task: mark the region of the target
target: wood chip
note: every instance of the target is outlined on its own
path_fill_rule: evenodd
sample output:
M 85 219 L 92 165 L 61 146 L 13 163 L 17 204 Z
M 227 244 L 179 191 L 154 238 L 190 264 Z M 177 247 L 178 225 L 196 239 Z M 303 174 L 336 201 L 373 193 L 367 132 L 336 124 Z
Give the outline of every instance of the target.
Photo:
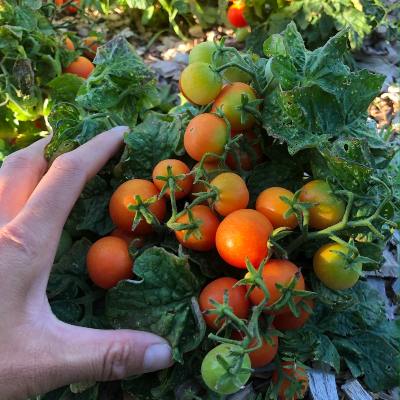
M 348 381 L 343 385 L 341 387 L 345 394 L 347 399 L 352 400 L 373 400 L 373 398 L 361 385 L 356 379 L 355 379 Z
M 307 371 L 309 378 L 309 386 L 312 398 L 315 400 L 338 400 L 337 388 L 336 386 L 335 375 L 331 372 L 326 371 L 322 369 L 310 369 Z

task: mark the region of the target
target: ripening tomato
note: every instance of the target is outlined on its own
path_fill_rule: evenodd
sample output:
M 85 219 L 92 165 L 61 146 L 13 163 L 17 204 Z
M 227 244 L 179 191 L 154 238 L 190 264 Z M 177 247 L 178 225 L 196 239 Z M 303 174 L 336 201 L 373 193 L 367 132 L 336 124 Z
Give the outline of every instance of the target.
M 72 0 L 71 5 L 70 5 L 66 8 L 67 10 L 70 14 L 74 14 L 77 13 L 79 5 L 80 5 L 80 0 Z M 61 6 L 66 3 L 70 1 L 68 0 L 55 0 L 56 7 L 57 6 Z
M 212 160 L 203 163 L 203 167 L 204 169 L 207 173 L 210 178 L 211 178 L 218 173 L 215 171 L 219 171 L 219 166 L 217 161 L 212 161 Z M 196 198 L 195 194 L 198 193 L 207 192 L 207 188 L 205 184 L 201 182 L 197 182 L 192 185 L 192 189 L 191 198 L 192 200 Z M 195 176 L 194 172 L 198 168 L 200 163 L 196 163 L 193 167 L 192 170 L 193 176 Z M 202 180 L 205 180 L 203 176 Z
M 81 56 L 80 56 L 63 70 L 65 71 L 63 72 L 74 74 L 82 78 L 87 79 L 94 69 L 94 66 L 90 60 L 85 57 Z
M 306 303 L 310 308 L 313 308 L 314 303 L 312 299 L 307 299 L 307 298 L 300 301 L 297 306 L 301 314 L 297 317 L 289 310 L 287 313 L 283 313 L 275 316 L 273 323 L 276 329 L 284 331 L 287 330 L 291 330 L 298 329 L 305 325 L 309 318 L 311 314 L 306 311 L 301 305 L 302 302 Z
M 351 288 L 356 284 L 362 271 L 362 263 L 357 263 L 350 267 L 346 257 L 349 253 L 349 249 L 344 245 L 336 243 L 327 243 L 317 250 L 318 251 L 314 254 L 313 263 L 314 271 L 318 278 L 329 288 L 335 290 L 342 290 Z
M 98 286 L 105 289 L 108 289 L 115 286 L 120 280 L 132 278 L 133 274 L 132 270 L 133 266 L 133 261 L 129 253 L 127 243 L 122 239 L 117 237 L 107 236 L 96 241 L 89 249 L 86 260 L 87 264 L 88 273 L 92 281 Z
M 179 86 L 182 93 L 191 103 L 198 105 L 206 105 L 212 102 L 220 93 L 222 86 L 222 77 L 216 72 L 215 72 L 209 64 L 202 62 L 194 62 L 196 63 L 189 64 L 182 72 L 179 83 Z
M 219 362 L 218 358 L 222 357 L 228 365 L 230 369 L 235 363 L 235 353 L 241 353 L 241 348 L 234 345 L 224 343 L 219 345 L 207 353 L 203 360 L 201 367 L 201 373 L 204 383 L 213 391 L 222 395 L 228 395 L 236 392 L 247 383 L 251 375 L 250 369 L 251 363 L 248 354 L 243 355 L 242 369 L 236 374 L 232 376 L 228 376 L 227 379 L 220 379 L 226 376 L 226 371 L 223 365 Z
M 119 186 L 113 194 L 110 200 L 109 209 L 110 216 L 114 224 L 119 228 L 128 233 L 132 232 L 132 226 L 136 212 L 129 210 L 129 205 L 137 205 L 136 196 L 139 196 L 143 202 L 153 197 L 158 197 L 159 191 L 153 183 L 146 180 L 138 179 L 134 179 L 125 182 Z M 166 204 L 164 198 L 161 198 L 148 206 L 148 210 L 161 222 L 164 218 L 166 213 Z M 142 219 L 135 230 L 135 234 L 142 235 L 151 233 L 153 230 L 152 226 Z
M 193 176 L 187 174 L 190 174 L 190 170 L 188 166 L 183 162 L 179 160 L 175 159 L 167 159 L 161 161 L 154 167 L 152 176 L 153 182 L 160 192 L 168 182 L 156 178 L 160 176 L 163 177 L 168 177 L 168 167 L 170 167 L 172 175 L 176 177 L 182 175 L 187 175 L 182 179 L 176 180 L 175 183 L 178 188 L 175 192 L 175 197 L 177 200 L 182 198 L 189 194 L 192 188 L 193 180 Z M 170 193 L 170 189 L 168 188 L 165 193 L 169 197 Z
M 281 367 L 282 365 L 283 373 L 287 376 L 283 376 L 281 382 L 279 382 L 279 377 L 278 372 L 279 371 L 275 370 L 272 376 L 272 380 L 275 384 L 279 385 L 278 392 L 278 396 L 279 400 L 292 400 L 303 399 L 308 387 L 308 378 L 306 372 L 304 368 L 292 362 L 282 362 Z M 297 382 L 296 384 L 289 378 L 294 378 Z
M 223 154 L 226 143 L 228 142 L 229 136 L 228 128 L 226 122 L 221 118 L 214 114 L 209 113 L 205 113 L 196 116 L 189 122 L 184 135 L 184 146 L 187 153 L 196 161 L 200 161 L 205 153 L 213 153 L 219 155 Z M 211 157 L 206 159 L 211 162 Z
M 189 64 L 192 64 L 196 62 L 203 62 L 208 64 L 212 64 L 213 60 L 213 55 L 217 49 L 216 44 L 212 41 L 206 41 L 198 44 L 190 51 L 189 56 Z
M 234 27 L 239 28 L 245 27 L 249 25 L 248 24 L 244 16 L 245 6 L 244 4 L 232 4 L 228 9 L 227 13 L 227 17 L 229 21 Z
M 89 36 L 83 40 L 84 45 L 89 49 L 84 50 L 84 54 L 88 59 L 93 60 L 96 55 L 97 50 L 100 44 L 99 42 L 99 38 L 95 36 Z
M 257 198 L 256 203 L 256 210 L 265 215 L 270 221 L 275 229 L 281 227 L 286 227 L 293 230 L 298 224 L 298 222 L 295 214 L 291 214 L 288 218 L 285 218 L 285 214 L 291 207 L 280 198 L 285 197 L 292 201 L 294 194 L 290 191 L 280 187 L 270 187 L 261 192 Z
M 237 174 L 230 172 L 224 172 L 215 177 L 209 184 L 217 191 L 217 197 L 213 203 L 215 209 L 220 215 L 225 216 L 237 210 L 246 208 L 249 202 L 249 193 L 245 181 Z
M 341 199 L 334 195 L 330 186 L 326 181 L 320 180 L 314 180 L 309 182 L 302 187 L 299 199 L 301 202 L 316 203 L 316 205 L 309 209 L 309 226 L 315 229 L 321 230 L 340 222 L 343 217 L 345 210 L 345 204 Z
M 233 266 L 239 268 L 246 269 L 246 258 L 250 261 L 255 268 L 258 268 L 259 264 L 268 255 L 268 241 L 273 229 L 272 225 L 264 215 L 255 210 L 247 209 L 244 209 L 235 211 L 227 216 L 219 225 L 216 236 L 216 246 L 219 254 L 224 261 Z
M 132 244 L 133 240 L 134 242 L 134 247 L 139 248 L 143 247 L 144 243 L 144 239 L 143 237 L 132 232 L 129 233 L 118 228 L 116 228 L 111 232 L 110 236 L 117 237 L 122 239 L 127 243 L 128 247 Z
M 74 51 L 75 49 L 74 43 L 72 41 L 69 37 L 66 37 L 64 43 L 65 43 L 65 47 L 70 51 Z
M 183 230 L 175 231 L 176 238 L 184 247 L 198 251 L 208 251 L 215 247 L 215 238 L 217 229 L 219 225 L 219 221 L 215 214 L 210 209 L 210 208 L 204 205 L 196 205 L 190 209 L 194 219 L 198 224 L 197 228 L 190 232 L 190 234 L 185 240 L 185 235 L 187 234 L 187 230 Z M 177 219 L 176 223 L 188 224 L 190 222 L 188 213 L 186 212 L 185 214 Z
M 239 281 L 229 277 L 223 277 L 214 280 L 204 287 L 199 296 L 199 305 L 204 317 L 207 326 L 213 329 L 218 330 L 221 326 L 223 322 L 216 323 L 217 315 L 213 314 L 203 313 L 207 310 L 213 310 L 215 308 L 210 301 L 211 299 L 219 303 L 223 303 L 225 290 L 228 293 L 229 297 L 228 303 L 236 316 L 242 319 L 248 319 L 250 304 L 246 296 L 246 288 L 243 286 L 233 286 Z
M 260 144 L 257 139 L 256 135 L 251 131 L 246 133 L 238 132 L 232 132 L 230 136 L 234 137 L 240 134 L 244 135 L 239 142 L 240 148 L 238 151 L 238 154 L 240 166 L 244 171 L 249 171 L 253 169 L 256 165 L 262 161 L 264 155 Z M 235 157 L 232 151 L 229 152 L 226 160 L 226 164 L 231 168 L 237 170 L 240 168 Z
M 237 131 L 241 131 L 250 129 L 254 125 L 255 121 L 254 117 L 249 113 L 245 111 L 246 121 L 242 124 L 241 117 L 242 113 L 241 109 L 242 101 L 242 95 L 246 95 L 249 99 L 251 101 L 256 99 L 256 93 L 249 85 L 239 82 L 234 82 L 236 83 L 227 84 L 218 95 L 212 107 L 212 112 L 216 112 L 219 107 L 222 110 L 229 121 L 231 125 L 232 130 Z
M 282 292 L 275 286 L 278 284 L 285 287 L 289 285 L 293 278 L 298 277 L 295 287 L 295 290 L 305 290 L 305 284 L 303 276 L 297 266 L 288 260 L 278 259 L 270 259 L 264 267 L 262 274 L 264 282 L 271 296 L 266 304 L 267 307 L 272 305 L 278 301 L 282 296 Z M 264 300 L 264 293 L 260 288 L 256 287 L 252 291 L 249 296 L 251 302 L 255 305 L 257 305 Z M 290 311 L 289 307 L 287 305 L 277 311 L 273 311 L 274 314 L 281 314 Z M 296 297 L 293 300 L 298 303 L 302 298 Z
M 249 83 L 252 79 L 251 75 L 235 66 L 226 68 L 222 72 L 222 76 L 224 80 L 231 83 L 238 82 Z M 224 65 L 232 61 L 233 52 L 224 52 L 223 54 L 219 53 L 215 58 L 215 62 L 217 67 Z M 231 47 L 226 47 L 226 49 L 234 49 Z

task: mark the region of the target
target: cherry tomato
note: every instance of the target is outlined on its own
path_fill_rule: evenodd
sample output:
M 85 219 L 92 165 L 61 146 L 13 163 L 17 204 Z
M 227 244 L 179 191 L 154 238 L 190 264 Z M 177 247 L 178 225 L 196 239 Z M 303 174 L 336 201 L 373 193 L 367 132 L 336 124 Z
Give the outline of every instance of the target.
M 233 286 L 238 282 L 236 279 L 228 277 L 222 277 L 211 282 L 206 286 L 202 290 L 199 297 L 199 304 L 200 308 L 203 313 L 207 310 L 211 310 L 215 309 L 210 300 L 214 300 L 222 304 L 224 299 L 225 290 L 228 293 L 229 297 L 228 303 L 236 316 L 242 319 L 247 319 L 249 312 L 249 302 L 246 296 L 246 288 L 243 286 Z M 216 324 L 217 314 L 203 314 L 205 320 L 208 327 L 217 330 L 221 327 L 222 322 Z
M 180 78 L 179 85 L 182 94 L 191 102 L 197 105 L 206 105 L 212 102 L 217 97 L 221 90 L 222 86 L 222 78 L 217 72 L 213 71 L 209 64 L 202 62 L 194 62 L 196 63 L 189 64 L 183 71 Z
M 159 192 L 153 183 L 146 180 L 138 179 L 132 179 L 120 185 L 113 194 L 110 200 L 109 209 L 111 219 L 117 227 L 128 233 L 132 232 L 132 225 L 136 212 L 128 210 L 128 206 L 137 204 L 135 197 L 139 195 L 143 202 L 154 196 L 158 196 Z M 147 207 L 160 222 L 164 219 L 166 212 L 166 205 L 165 200 L 161 198 Z M 137 227 L 136 226 L 135 234 L 141 235 L 151 233 L 153 230 L 152 226 L 142 219 Z
M 193 181 L 194 179 L 192 175 L 188 175 L 190 171 L 189 167 L 183 162 L 179 160 L 175 159 L 167 159 L 161 161 L 154 167 L 152 176 L 153 182 L 157 188 L 161 191 L 167 182 L 163 180 L 157 178 L 158 176 L 167 177 L 168 175 L 168 167 L 171 167 L 171 172 L 174 176 L 185 175 L 187 176 L 182 179 L 176 180 L 176 185 L 180 188 L 175 191 L 175 197 L 177 200 L 182 198 L 189 194 L 192 188 Z M 166 194 L 169 198 L 170 192 L 169 187 L 166 191 Z
M 216 44 L 212 41 L 204 41 L 206 42 L 202 42 L 197 45 L 190 51 L 189 56 L 189 64 L 192 64 L 196 62 L 203 62 L 208 64 L 212 64 L 213 60 L 213 55 L 216 50 Z
M 222 76 L 226 81 L 231 82 L 238 82 L 249 83 L 252 79 L 251 75 L 244 71 L 236 67 L 228 67 L 222 71 Z M 223 53 L 218 53 L 217 57 L 215 57 L 215 62 L 217 67 L 224 65 L 232 61 L 233 52 L 225 52 Z M 226 47 L 226 49 L 234 49 L 230 47 Z
M 134 275 L 132 271 L 133 265 L 133 261 L 129 253 L 127 243 L 122 239 L 116 237 L 108 236 L 97 240 L 89 249 L 86 260 L 88 272 L 91 279 L 97 286 L 106 289 L 113 287 L 121 280 L 130 278 Z
M 219 169 L 218 162 L 216 161 L 212 161 L 212 160 L 203 163 L 203 167 L 207 174 L 212 177 L 214 171 L 216 171 Z M 200 182 L 197 182 L 192 185 L 192 191 L 191 198 L 192 200 L 196 198 L 195 194 L 198 193 L 207 192 L 207 188 L 204 183 Z M 192 172 L 196 170 L 198 167 L 200 163 L 196 163 L 192 169 Z M 202 179 L 204 180 L 204 176 Z M 193 176 L 195 176 L 194 173 Z
M 362 269 L 362 264 L 358 263 L 350 268 L 345 256 L 349 254 L 349 249 L 344 245 L 336 243 L 329 243 L 324 245 L 314 254 L 313 263 L 314 272 L 321 281 L 329 288 L 335 290 L 343 290 L 353 287 L 359 279 Z M 339 252 L 345 254 L 343 255 L 337 253 Z
M 245 181 L 237 174 L 230 172 L 225 172 L 220 174 L 211 181 L 210 184 L 217 192 L 217 197 L 214 202 L 214 208 L 220 215 L 225 216 L 237 210 L 246 208 L 249 202 L 249 193 Z
M 82 78 L 87 79 L 94 69 L 94 66 L 91 61 L 86 58 L 87 57 L 80 56 L 63 70 L 65 71 L 63 72 L 74 74 Z
M 184 247 L 199 251 L 208 251 L 215 247 L 215 238 L 217 229 L 219 225 L 219 220 L 210 209 L 210 208 L 204 205 L 196 205 L 190 209 L 194 219 L 199 225 L 197 229 L 192 232 L 186 240 L 185 237 L 187 230 L 175 231 L 176 238 Z M 176 220 L 177 223 L 187 224 L 190 222 L 188 213 L 187 212 Z
M 203 360 L 201 367 L 201 374 L 204 382 L 210 389 L 219 394 L 224 395 L 231 394 L 237 392 L 241 387 L 247 383 L 251 375 L 249 370 L 251 366 L 250 357 L 245 353 L 242 364 L 242 370 L 232 378 L 224 379 L 221 383 L 221 378 L 226 375 L 226 370 L 220 363 L 218 360 L 218 356 L 223 357 L 228 364 L 233 366 L 237 356 L 231 352 L 240 352 L 241 350 L 238 346 L 227 344 L 220 344 L 208 353 Z
M 240 28 L 248 26 L 248 24 L 244 16 L 245 5 L 243 4 L 233 4 L 228 8 L 227 17 L 228 19 L 231 24 L 235 27 Z
M 77 13 L 79 5 L 80 5 L 80 0 L 73 0 L 72 3 L 74 5 L 70 5 L 66 8 L 67 10 L 70 14 L 74 14 Z M 58 6 L 61 6 L 69 1 L 70 0 L 55 0 L 55 4 Z M 74 6 L 75 4 L 77 6 Z
M 345 210 L 345 205 L 343 201 L 332 193 L 332 189 L 326 181 L 320 180 L 314 180 L 309 182 L 302 187 L 299 199 L 301 202 L 316 203 L 316 205 L 309 209 L 309 226 L 315 229 L 321 230 L 340 222 L 343 217 Z
M 99 43 L 99 38 L 95 36 L 90 36 L 86 38 L 85 38 L 83 42 L 84 44 L 88 49 L 84 51 L 84 54 L 88 59 L 93 60 L 96 55 L 97 50 L 100 44 Z
M 270 296 L 266 306 L 270 306 L 277 302 L 281 298 L 282 294 L 280 290 L 275 286 L 278 284 L 287 287 L 296 275 L 299 277 L 295 286 L 295 290 L 304 290 L 305 288 L 304 278 L 297 266 L 288 260 L 272 259 L 267 262 L 264 268 L 262 274 L 264 282 L 269 292 Z M 249 296 L 250 300 L 254 305 L 258 305 L 264 298 L 264 294 L 262 290 L 256 287 L 252 291 Z M 290 311 L 289 307 L 287 305 L 278 311 L 274 311 L 275 314 L 281 314 Z M 296 302 L 300 301 L 300 296 L 293 299 Z
M 284 331 L 287 330 L 291 330 L 298 329 L 305 325 L 309 318 L 311 314 L 308 313 L 304 308 L 300 307 L 301 302 L 305 303 L 311 308 L 313 308 L 314 303 L 312 299 L 305 299 L 297 304 L 298 310 L 299 308 L 300 313 L 299 317 L 294 316 L 290 309 L 289 312 L 280 314 L 275 317 L 273 322 L 276 329 Z
M 251 101 L 256 99 L 256 95 L 253 89 L 247 84 L 239 82 L 235 82 L 225 86 L 219 94 L 212 107 L 212 112 L 216 112 L 219 107 L 222 110 L 229 121 L 233 130 L 236 131 L 241 131 L 250 129 L 255 124 L 255 119 L 250 113 L 246 113 L 246 120 L 243 124 L 241 121 L 241 115 L 242 95 L 247 95 L 250 101 Z
M 261 192 L 257 198 L 256 203 L 256 210 L 265 215 L 271 222 L 274 228 L 285 227 L 293 230 L 298 224 L 298 222 L 295 214 L 291 214 L 288 218 L 285 218 L 285 214 L 291 207 L 280 198 L 285 197 L 292 201 L 294 194 L 290 191 L 280 187 L 270 187 Z
M 141 235 L 137 235 L 132 232 L 129 233 L 118 228 L 116 228 L 111 232 L 110 236 L 117 237 L 124 240 L 127 243 L 128 247 L 132 244 L 133 240 L 134 241 L 134 245 L 137 249 L 143 247 L 144 243 L 144 239 Z
M 74 43 L 72 41 L 69 37 L 66 37 L 64 43 L 65 43 L 65 47 L 70 51 L 74 51 L 75 49 Z
M 279 371 L 275 370 L 272 376 L 272 380 L 275 384 L 279 385 L 278 392 L 278 398 L 281 400 L 295 400 L 303 398 L 308 387 L 308 378 L 306 372 L 304 368 L 292 362 L 284 362 L 281 364 L 283 371 L 285 375 L 279 383 L 279 377 L 278 372 Z M 298 383 L 299 387 L 292 382 L 289 378 L 294 378 Z
M 231 136 L 234 137 L 240 134 L 244 134 L 239 143 L 240 147 L 238 154 L 240 166 L 244 171 L 249 171 L 253 169 L 257 164 L 261 162 L 263 158 L 263 154 L 261 146 L 257 139 L 256 135 L 251 131 L 247 133 L 235 132 L 231 132 Z M 240 168 L 232 152 L 229 152 L 225 163 L 231 168 L 236 170 Z
M 184 135 L 184 146 L 186 151 L 194 160 L 199 161 L 201 160 L 205 153 L 213 153 L 219 155 L 223 154 L 225 146 L 228 141 L 229 137 L 228 129 L 227 125 L 223 119 L 214 114 L 208 113 L 204 113 L 193 118 L 188 125 Z M 207 157 L 208 162 L 212 160 Z
M 235 211 L 227 216 L 219 225 L 216 236 L 216 247 L 221 258 L 229 264 L 235 267 L 245 269 L 247 259 L 257 268 L 262 260 L 268 255 L 268 240 L 273 230 L 272 226 L 268 219 L 262 214 L 257 211 L 249 209 L 243 209 Z

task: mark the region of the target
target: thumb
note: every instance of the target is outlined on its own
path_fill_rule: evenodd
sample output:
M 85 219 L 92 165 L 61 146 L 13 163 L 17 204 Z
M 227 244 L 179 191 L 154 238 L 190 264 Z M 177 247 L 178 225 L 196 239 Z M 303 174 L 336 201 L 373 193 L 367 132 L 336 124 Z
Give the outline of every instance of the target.
M 133 375 L 164 369 L 172 365 L 172 355 L 171 348 L 166 340 L 156 335 L 147 332 L 127 330 L 99 330 L 72 326 L 62 323 L 63 327 L 57 331 L 62 344 L 64 361 L 63 369 L 67 382 L 63 384 L 84 381 L 104 381 L 121 379 Z

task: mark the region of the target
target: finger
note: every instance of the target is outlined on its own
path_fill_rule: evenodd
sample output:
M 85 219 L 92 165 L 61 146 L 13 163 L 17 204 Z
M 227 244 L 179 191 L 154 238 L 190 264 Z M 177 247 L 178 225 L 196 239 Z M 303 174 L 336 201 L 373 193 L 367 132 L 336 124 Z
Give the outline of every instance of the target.
M 44 148 L 51 138 L 49 136 L 34 143 L 25 149 L 14 152 L 5 159 L 0 171 L 0 226 L 4 225 L 10 221 L 18 214 L 25 204 L 45 172 L 47 167 L 47 163 L 44 157 Z
M 25 206 L 13 223 L 23 227 L 26 231 L 35 233 L 30 239 L 39 246 L 45 244 L 48 251 L 56 252 L 57 240 L 48 241 L 48 238 L 58 238 L 69 214 L 85 185 L 117 151 L 121 146 L 127 127 L 117 127 L 101 134 L 73 151 L 62 155 L 55 159 L 52 165 L 35 189 Z

